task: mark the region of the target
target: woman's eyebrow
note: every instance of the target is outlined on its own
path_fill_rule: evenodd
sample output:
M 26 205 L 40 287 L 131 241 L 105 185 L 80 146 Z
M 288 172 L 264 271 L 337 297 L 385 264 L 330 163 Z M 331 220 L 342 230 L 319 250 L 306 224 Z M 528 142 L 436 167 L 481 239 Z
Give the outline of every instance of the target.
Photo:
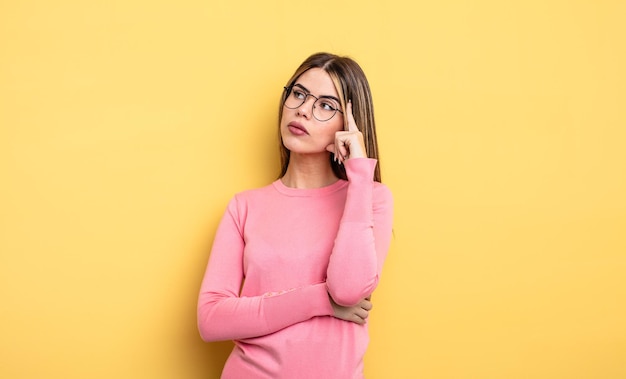
M 323 98 L 332 99 L 338 102 L 339 102 L 339 99 L 337 97 L 329 95 L 320 95 L 319 98 Z M 302 85 L 298 83 L 297 83 L 293 85 L 295 86 L 293 87 L 298 87 L 300 88 L 307 93 L 310 94 L 310 92 L 307 88 Z
M 297 83 L 293 85 L 295 86 L 293 87 L 298 87 L 305 91 L 305 92 L 310 93 L 310 92 L 307 88 L 302 85 L 298 83 Z
M 322 98 L 330 99 L 334 100 L 339 103 L 340 102 L 338 98 L 334 96 L 327 95 L 323 95 L 319 97 Z

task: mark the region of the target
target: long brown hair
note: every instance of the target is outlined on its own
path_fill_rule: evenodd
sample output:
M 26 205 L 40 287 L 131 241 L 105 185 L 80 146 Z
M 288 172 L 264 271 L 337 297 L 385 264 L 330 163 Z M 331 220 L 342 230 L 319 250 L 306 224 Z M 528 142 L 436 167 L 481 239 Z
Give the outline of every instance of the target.
M 345 111 L 348 100 L 351 100 L 353 115 L 357 126 L 363 134 L 367 156 L 378 160 L 373 179 L 377 182 L 381 181 L 380 167 L 373 106 L 371 91 L 366 77 L 362 69 L 353 59 L 328 53 L 316 53 L 307 58 L 298 68 L 284 87 L 291 88 L 302 74 L 311 68 L 321 68 L 329 75 L 334 84 L 339 96 L 341 106 Z M 279 130 L 281 169 L 280 178 L 286 173 L 290 157 L 290 151 L 284 146 L 280 133 L 280 124 L 283 112 L 283 105 L 289 93 L 285 90 L 281 97 L 278 120 Z M 334 173 L 338 177 L 345 180 L 347 176 L 344 166 L 334 161 L 331 156 L 329 160 Z M 344 130 L 347 130 L 347 117 L 344 117 Z

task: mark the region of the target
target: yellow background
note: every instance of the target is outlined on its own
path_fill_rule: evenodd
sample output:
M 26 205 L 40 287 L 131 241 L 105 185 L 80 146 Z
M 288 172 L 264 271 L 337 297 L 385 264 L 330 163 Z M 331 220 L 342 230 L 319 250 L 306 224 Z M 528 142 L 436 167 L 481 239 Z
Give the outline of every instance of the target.
M 367 72 L 374 93 L 384 178 L 396 197 L 395 236 L 371 317 L 371 342 L 366 364 L 367 378 L 626 378 L 626 3 L 622 1 L 246 1 L 30 1 L 0 1 L 0 378 L 217 378 L 231 343 L 201 343 L 195 324 L 196 297 L 216 226 L 228 199 L 237 191 L 266 184 L 277 176 L 276 113 L 281 87 L 303 59 L 315 51 L 329 51 L 354 57 Z

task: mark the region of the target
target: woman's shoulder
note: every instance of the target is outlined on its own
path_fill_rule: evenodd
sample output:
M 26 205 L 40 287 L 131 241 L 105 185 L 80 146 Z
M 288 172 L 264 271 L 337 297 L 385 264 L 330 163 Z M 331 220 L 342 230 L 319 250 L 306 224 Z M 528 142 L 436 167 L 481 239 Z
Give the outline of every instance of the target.
M 247 203 L 251 202 L 262 201 L 266 201 L 277 192 L 274 190 L 275 182 L 273 182 L 260 187 L 252 188 L 248 189 L 235 193 L 231 201 Z
M 259 209 L 273 203 L 272 198 L 273 182 L 262 187 L 252 188 L 235 193 L 228 202 L 227 208 L 231 214 L 246 215 L 250 209 Z
M 259 196 L 263 196 L 273 191 L 274 182 L 258 187 L 255 187 L 246 189 L 236 192 L 234 196 L 238 198 L 253 198 Z

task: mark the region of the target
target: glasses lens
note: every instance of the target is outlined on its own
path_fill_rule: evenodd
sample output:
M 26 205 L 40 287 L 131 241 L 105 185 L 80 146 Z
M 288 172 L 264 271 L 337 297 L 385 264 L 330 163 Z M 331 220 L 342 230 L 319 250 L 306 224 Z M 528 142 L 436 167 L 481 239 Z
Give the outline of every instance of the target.
M 326 121 L 331 119 L 336 113 L 339 106 L 336 102 L 330 99 L 324 98 L 320 98 L 314 103 L 313 108 L 313 114 L 316 119 L 320 121 Z
M 286 99 L 285 100 L 285 105 L 287 108 L 294 109 L 299 107 L 303 104 L 307 97 L 305 93 L 301 90 L 297 88 L 292 88 L 289 92 Z

